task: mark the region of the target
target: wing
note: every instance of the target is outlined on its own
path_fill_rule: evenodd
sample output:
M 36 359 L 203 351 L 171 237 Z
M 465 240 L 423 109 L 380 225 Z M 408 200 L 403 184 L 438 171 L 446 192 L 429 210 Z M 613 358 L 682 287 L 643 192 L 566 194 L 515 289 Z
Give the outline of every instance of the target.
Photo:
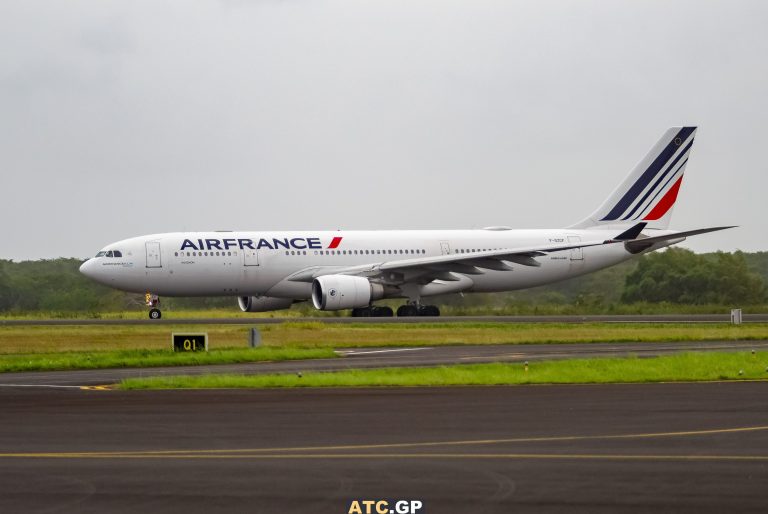
M 317 277 L 334 274 L 354 275 L 365 277 L 375 283 L 397 286 L 409 283 L 423 285 L 436 281 L 442 284 L 453 282 L 460 282 L 452 289 L 460 290 L 465 282 L 469 288 L 473 284 L 466 276 L 485 274 L 486 270 L 505 271 L 513 270 L 510 264 L 538 267 L 542 264 L 535 259 L 549 254 L 573 249 L 616 244 L 624 244 L 629 253 L 638 253 L 660 242 L 670 241 L 679 242 L 689 236 L 726 229 L 734 227 L 718 227 L 671 233 L 659 236 L 649 237 L 639 234 L 646 225 L 641 223 L 611 239 L 600 241 L 554 244 L 503 249 L 490 251 L 445 255 L 379 262 L 354 266 L 317 266 L 303 269 L 286 278 L 290 281 L 311 282 Z
M 288 277 L 289 281 L 310 282 L 320 276 L 334 274 L 356 275 L 368 278 L 373 282 L 389 285 L 400 285 L 406 283 L 426 284 L 436 280 L 451 282 L 462 280 L 459 275 L 481 275 L 485 270 L 508 271 L 513 270 L 509 263 L 537 267 L 541 265 L 535 258 L 552 253 L 593 246 L 598 246 L 616 242 L 610 241 L 571 243 L 512 248 L 488 251 L 414 258 L 380 262 L 348 267 L 332 267 L 322 266 L 306 268 Z

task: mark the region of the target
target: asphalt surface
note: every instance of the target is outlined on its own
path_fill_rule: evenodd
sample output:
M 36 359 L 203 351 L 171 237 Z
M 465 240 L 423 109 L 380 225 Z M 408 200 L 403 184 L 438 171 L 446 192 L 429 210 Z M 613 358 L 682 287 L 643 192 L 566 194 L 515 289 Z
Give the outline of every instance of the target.
M 347 513 L 352 500 L 420 500 L 428 513 L 504 512 L 764 512 L 768 488 L 768 382 L 571 386 L 355 389 L 171 391 L 91 391 L 10 388 L 0 389 L 0 512 L 211 512 Z
M 636 355 L 642 357 L 650 357 L 688 351 L 756 351 L 768 349 L 768 340 L 753 341 L 726 341 L 653 343 L 610 343 L 511 345 L 469 345 L 401 348 L 361 348 L 336 350 L 343 358 L 251 363 L 224 365 L 167 367 L 161 368 L 131 368 L 95 370 L 0 373 L 0 388 L 17 387 L 72 387 L 115 384 L 125 378 L 167 375 L 192 375 L 213 373 L 255 374 L 278 373 L 292 373 L 314 371 L 336 371 L 357 368 L 377 368 L 481 363 L 486 362 L 513 362 Z
M 730 313 L 719 314 L 625 315 L 529 316 L 452 316 L 428 317 L 355 318 L 347 317 L 261 318 L 174 318 L 172 312 L 167 311 L 161 320 L 139 319 L 42 319 L 20 320 L 0 320 L 0 326 L 114 325 L 213 324 L 244 325 L 273 324 L 288 322 L 304 322 L 311 321 L 332 324 L 363 323 L 384 324 L 431 323 L 435 322 L 448 323 L 485 323 L 489 322 L 506 323 L 577 323 L 592 322 L 615 323 L 662 323 L 666 322 L 711 323 L 730 322 Z M 743 322 L 768 322 L 768 313 L 761 314 L 743 314 Z

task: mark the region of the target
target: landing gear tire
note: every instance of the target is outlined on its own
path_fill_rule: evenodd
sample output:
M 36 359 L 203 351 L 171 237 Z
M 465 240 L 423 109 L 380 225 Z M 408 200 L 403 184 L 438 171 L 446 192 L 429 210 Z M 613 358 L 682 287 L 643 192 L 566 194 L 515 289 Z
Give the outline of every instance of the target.
M 413 304 L 407 304 L 400 306 L 397 310 L 397 317 L 412 317 L 416 316 L 437 317 L 441 315 L 438 307 L 433 305 L 417 306 Z
M 391 308 L 386 306 L 380 307 L 371 307 L 371 317 L 393 317 L 393 312 Z
M 351 316 L 354 317 L 393 317 L 393 312 L 391 308 L 385 306 L 381 307 L 371 306 L 373 307 L 359 308 L 352 309 Z
M 421 306 L 419 310 L 419 316 L 438 317 L 440 316 L 440 312 L 438 307 L 433 305 L 427 305 L 425 306 Z
M 154 320 L 159 319 L 161 319 L 162 315 L 160 309 L 155 308 L 151 308 L 149 312 L 149 318 Z
M 419 309 L 414 305 L 410 304 L 406 304 L 401 306 L 397 308 L 397 317 L 413 317 L 419 315 Z

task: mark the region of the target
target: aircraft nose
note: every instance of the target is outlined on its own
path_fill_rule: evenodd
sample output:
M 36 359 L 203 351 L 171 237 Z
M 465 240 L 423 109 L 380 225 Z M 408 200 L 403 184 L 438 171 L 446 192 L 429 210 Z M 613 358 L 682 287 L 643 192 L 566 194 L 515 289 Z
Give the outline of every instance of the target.
M 95 278 L 95 272 L 94 259 L 92 258 L 84 262 L 79 268 L 80 273 L 92 279 Z

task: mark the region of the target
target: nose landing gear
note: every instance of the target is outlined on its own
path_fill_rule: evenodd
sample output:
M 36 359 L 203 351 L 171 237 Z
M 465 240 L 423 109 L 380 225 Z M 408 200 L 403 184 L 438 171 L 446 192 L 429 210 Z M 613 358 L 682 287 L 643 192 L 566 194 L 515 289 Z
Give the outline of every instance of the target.
M 146 304 L 150 307 L 149 314 L 149 318 L 154 320 L 159 319 L 163 316 L 159 307 L 160 303 L 160 300 L 158 296 L 150 293 L 146 293 L 145 298 Z

